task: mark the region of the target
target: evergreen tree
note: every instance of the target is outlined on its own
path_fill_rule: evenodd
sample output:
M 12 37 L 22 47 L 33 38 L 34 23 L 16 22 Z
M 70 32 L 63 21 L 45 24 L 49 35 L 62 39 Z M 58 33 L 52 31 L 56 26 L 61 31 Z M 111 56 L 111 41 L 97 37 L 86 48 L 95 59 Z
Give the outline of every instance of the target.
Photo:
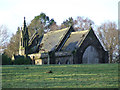
M 45 13 L 41 13 L 40 15 L 36 16 L 35 17 L 31 22 L 29 26 L 28 26 L 30 38 L 32 36 L 36 29 L 36 32 L 37 30 L 40 35 L 41 35 L 46 32 L 50 31 L 51 24 L 52 25 L 57 22 L 54 21 L 54 19 L 49 19 L 49 15 L 48 17 Z

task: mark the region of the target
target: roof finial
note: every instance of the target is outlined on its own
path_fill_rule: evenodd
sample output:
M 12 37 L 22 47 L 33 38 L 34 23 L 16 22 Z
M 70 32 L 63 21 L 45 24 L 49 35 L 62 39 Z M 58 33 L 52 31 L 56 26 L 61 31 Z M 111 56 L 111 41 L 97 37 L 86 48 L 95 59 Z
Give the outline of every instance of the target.
M 24 19 L 25 21 L 25 16 Z
M 26 21 L 24 16 L 24 27 L 26 27 Z
M 90 23 L 90 28 L 92 25 L 92 23 Z

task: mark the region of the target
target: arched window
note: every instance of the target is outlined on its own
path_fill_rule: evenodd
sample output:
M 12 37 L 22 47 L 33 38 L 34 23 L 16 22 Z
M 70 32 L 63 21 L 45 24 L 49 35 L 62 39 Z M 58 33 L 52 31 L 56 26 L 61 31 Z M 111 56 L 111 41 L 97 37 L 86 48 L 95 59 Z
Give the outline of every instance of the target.
M 59 60 L 57 64 L 59 64 L 60 66 L 61 62 Z
M 95 47 L 91 46 L 88 46 L 83 54 L 82 59 L 82 63 L 92 64 L 99 63 L 99 54 Z
M 66 64 L 70 64 L 70 61 L 68 60 L 67 59 Z

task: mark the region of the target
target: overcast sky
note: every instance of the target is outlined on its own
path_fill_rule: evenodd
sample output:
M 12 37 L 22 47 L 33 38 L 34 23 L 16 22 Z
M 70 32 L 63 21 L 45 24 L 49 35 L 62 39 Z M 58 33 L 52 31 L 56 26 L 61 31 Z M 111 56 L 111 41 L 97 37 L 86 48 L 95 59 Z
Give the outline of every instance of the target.
M 69 17 L 73 17 L 74 18 L 78 16 L 82 16 L 87 17 L 94 21 L 96 25 L 99 25 L 104 22 L 108 20 L 111 21 L 115 21 L 117 24 L 118 18 L 118 1 L 120 0 L 0 0 L 0 25 L 6 25 L 10 32 L 11 33 L 15 33 L 17 29 L 18 25 L 19 26 L 21 27 L 23 24 L 23 19 L 25 15 L 28 25 L 34 17 L 38 15 L 42 12 L 43 12 L 48 16 L 51 18 L 49 19 L 54 18 L 58 25 L 59 25 L 66 19 Z

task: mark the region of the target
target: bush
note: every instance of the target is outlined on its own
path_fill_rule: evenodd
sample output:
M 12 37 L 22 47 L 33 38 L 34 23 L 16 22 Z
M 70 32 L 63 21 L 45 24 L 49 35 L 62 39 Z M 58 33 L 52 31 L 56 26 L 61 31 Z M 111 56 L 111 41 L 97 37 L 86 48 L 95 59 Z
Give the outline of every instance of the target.
M 27 65 L 31 64 L 31 59 L 28 57 L 19 57 L 15 59 L 14 62 L 15 65 Z
M 2 65 L 11 65 L 12 63 L 11 59 L 6 55 L 4 54 L 2 54 Z

